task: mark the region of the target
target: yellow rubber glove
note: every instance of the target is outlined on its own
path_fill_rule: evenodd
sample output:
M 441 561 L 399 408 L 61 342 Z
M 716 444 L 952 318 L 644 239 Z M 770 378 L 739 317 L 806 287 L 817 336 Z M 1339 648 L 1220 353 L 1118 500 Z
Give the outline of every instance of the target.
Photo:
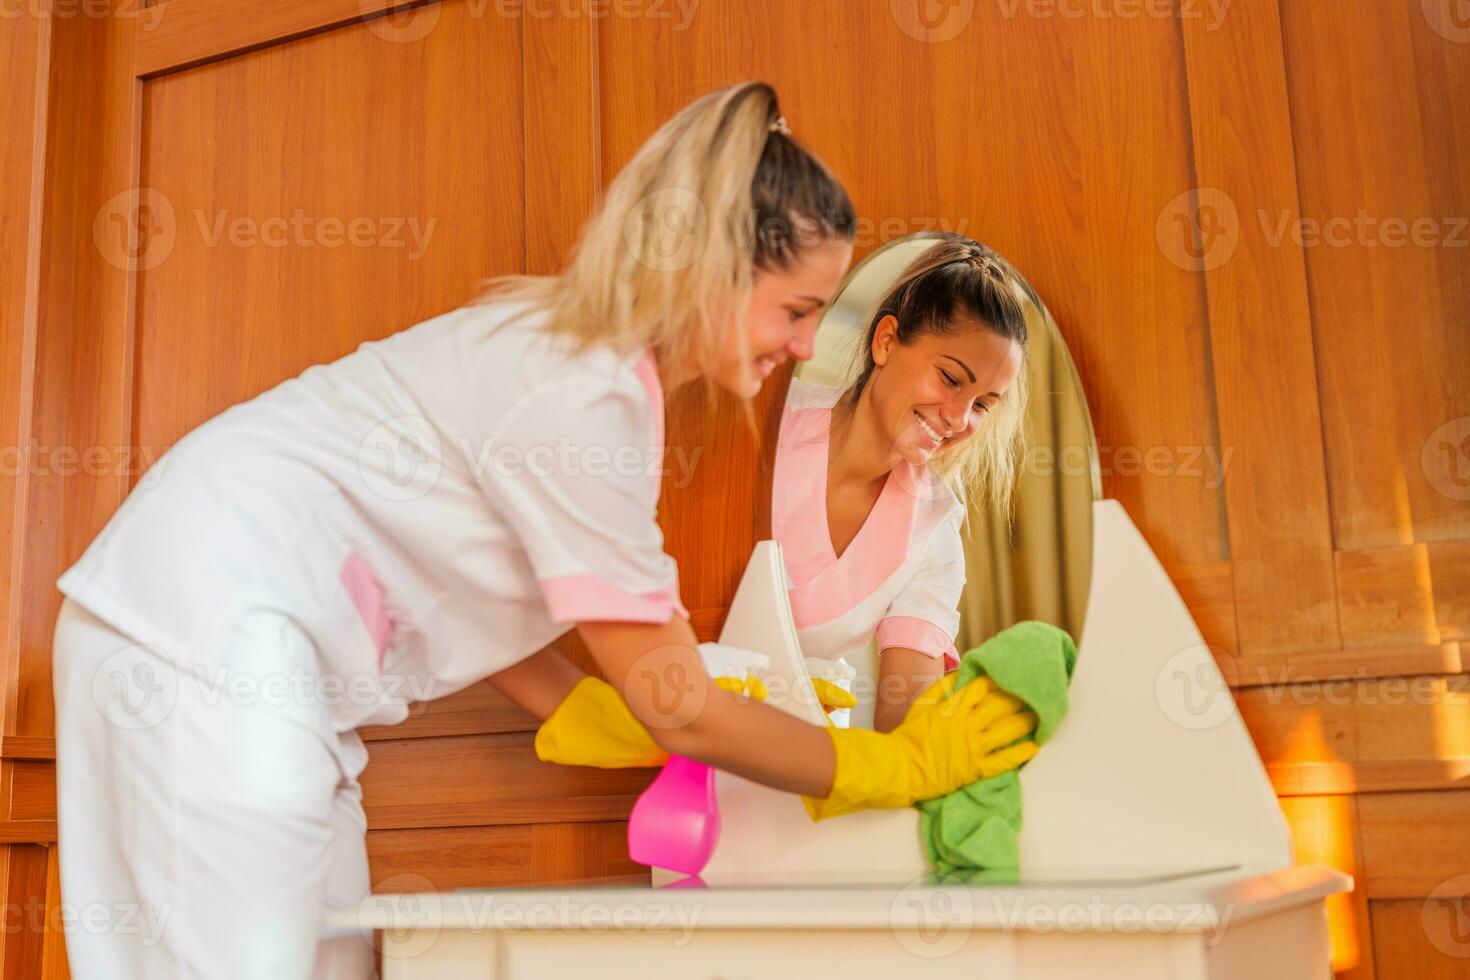
M 833 711 L 854 707 L 857 702 L 855 696 L 834 683 L 823 678 L 812 678 L 811 683 L 825 713 L 829 714 Z
M 917 713 L 921 713 L 943 703 L 950 695 L 958 679 L 958 669 L 945 672 L 938 680 L 932 683 L 914 699 L 905 715 L 905 720 Z M 973 691 L 977 689 L 983 693 L 970 695 L 982 697 L 987 693 L 995 692 L 1002 693 L 994 684 L 990 677 L 982 675 L 973 679 L 963 690 Z
M 901 724 L 885 735 L 868 729 L 827 729 L 837 759 L 832 789 L 826 798 L 801 797 L 813 822 L 869 808 L 909 806 L 915 802 L 942 796 L 972 782 L 1014 769 L 1034 756 L 1038 748 L 1032 740 L 1011 744 L 1035 731 L 1038 717 L 1021 702 L 978 678 L 943 700 L 940 695 L 953 688 L 953 680 L 941 679 L 920 695 Z
M 636 718 L 613 686 L 595 676 L 587 675 L 576 684 L 571 692 L 538 729 L 534 743 L 537 756 L 541 761 L 606 768 L 657 767 L 667 763 L 668 755 L 654 741 L 645 726 Z M 714 682 L 725 691 L 763 701 L 769 692 L 759 678 L 750 675 L 745 680 L 729 677 L 714 678 Z

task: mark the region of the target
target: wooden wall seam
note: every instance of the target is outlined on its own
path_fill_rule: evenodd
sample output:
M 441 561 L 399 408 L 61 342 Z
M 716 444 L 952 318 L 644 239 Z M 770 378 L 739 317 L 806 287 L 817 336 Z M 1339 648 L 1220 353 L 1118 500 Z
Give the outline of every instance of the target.
M 290 3 L 231 3 L 226 0 L 193 0 L 152 5 L 149 9 L 160 11 L 155 26 L 139 33 L 133 61 L 133 74 L 142 79 L 190 68 L 339 28 L 352 23 L 408 10 L 440 0 L 300 0 Z
M 27 233 L 21 329 L 23 333 L 19 363 L 20 378 L 14 434 L 17 446 L 29 446 L 34 422 L 41 288 L 41 260 L 46 229 L 44 223 L 47 194 L 51 76 L 52 17 L 49 11 L 41 16 L 36 44 L 32 124 L 32 139 L 27 209 Z M 27 467 L 15 476 L 11 513 L 7 517 L 12 523 L 11 550 L 4 558 L 9 567 L 4 626 L 4 689 L 0 732 L 15 733 L 20 682 L 22 626 L 26 587 L 30 580 L 25 568 L 26 544 L 31 482 Z
M 1197 184 L 1192 220 L 1213 222 L 1198 267 L 1206 282 L 1221 443 L 1236 448 L 1235 466 L 1225 480 L 1239 649 L 1247 653 L 1279 647 L 1340 647 L 1330 519 L 1325 510 L 1326 467 L 1315 372 L 1303 250 L 1289 243 L 1272 246 L 1243 212 L 1299 210 L 1279 18 L 1275 0 L 1238 0 L 1214 31 L 1195 19 L 1182 18 Z

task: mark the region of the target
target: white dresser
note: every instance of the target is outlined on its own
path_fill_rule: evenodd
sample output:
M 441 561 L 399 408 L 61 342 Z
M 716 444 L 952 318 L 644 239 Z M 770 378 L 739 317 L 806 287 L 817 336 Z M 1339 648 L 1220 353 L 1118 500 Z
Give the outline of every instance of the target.
M 574 887 L 372 896 L 360 907 L 332 914 L 331 929 L 379 931 L 386 980 L 520 980 L 582 976 L 642 980 L 771 980 L 815 977 L 1085 978 L 1089 980 L 1327 980 L 1331 975 L 1325 899 L 1352 888 L 1351 878 L 1327 867 L 1294 867 L 1290 834 L 1258 756 L 1208 649 L 1173 586 L 1120 504 L 1095 502 L 1092 591 L 1066 721 L 1022 774 L 1024 825 L 1020 844 L 1021 880 L 1010 884 L 936 883 L 923 858 L 916 809 L 866 811 L 813 824 L 798 799 L 722 772 L 716 777 L 723 828 L 717 849 L 697 882 L 654 868 L 651 887 Z M 804 674 L 774 543 L 762 542 L 750 560 L 720 641 L 764 652 L 789 691 Z M 797 715 L 814 711 L 810 700 L 786 706 Z

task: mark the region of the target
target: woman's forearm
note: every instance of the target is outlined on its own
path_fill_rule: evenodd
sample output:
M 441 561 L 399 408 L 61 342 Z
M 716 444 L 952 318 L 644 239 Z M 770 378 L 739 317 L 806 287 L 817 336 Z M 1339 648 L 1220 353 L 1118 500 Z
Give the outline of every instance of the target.
M 775 707 L 751 700 L 738 698 L 716 688 L 720 702 L 709 706 L 697 727 L 693 728 L 679 744 L 678 753 L 775 789 L 818 797 L 828 796 L 834 780 L 836 760 L 831 740 L 824 729 L 803 721 Z
M 881 651 L 876 700 L 874 710 L 874 729 L 880 732 L 889 732 L 903 721 L 913 700 L 931 684 L 943 675 L 943 660 L 913 649 L 892 647 Z
M 491 676 L 487 680 L 504 695 L 539 719 L 545 721 L 566 698 L 585 673 L 554 647 L 548 647 Z
M 686 620 L 677 617 L 668 624 L 584 623 L 578 627 L 600 669 L 661 748 L 780 790 L 825 798 L 832 788 L 836 762 L 832 743 L 824 728 L 808 724 L 772 706 L 729 693 L 713 683 L 704 670 L 695 637 Z

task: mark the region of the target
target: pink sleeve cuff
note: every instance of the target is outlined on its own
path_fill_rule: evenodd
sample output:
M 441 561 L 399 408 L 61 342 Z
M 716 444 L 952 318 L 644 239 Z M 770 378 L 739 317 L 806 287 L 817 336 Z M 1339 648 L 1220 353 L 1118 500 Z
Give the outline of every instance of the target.
M 665 590 L 641 594 L 631 594 L 592 574 L 540 580 L 539 585 L 552 620 L 558 623 L 574 623 L 588 621 L 632 622 L 662 624 L 669 622 L 675 612 L 687 620 L 689 613 L 678 598 L 677 585 Z
M 958 653 L 953 641 L 946 632 L 927 620 L 908 616 L 890 616 L 879 621 L 876 632 L 878 652 L 891 647 L 900 647 L 915 650 L 933 657 L 943 657 L 945 672 L 957 668 L 959 661 Z

